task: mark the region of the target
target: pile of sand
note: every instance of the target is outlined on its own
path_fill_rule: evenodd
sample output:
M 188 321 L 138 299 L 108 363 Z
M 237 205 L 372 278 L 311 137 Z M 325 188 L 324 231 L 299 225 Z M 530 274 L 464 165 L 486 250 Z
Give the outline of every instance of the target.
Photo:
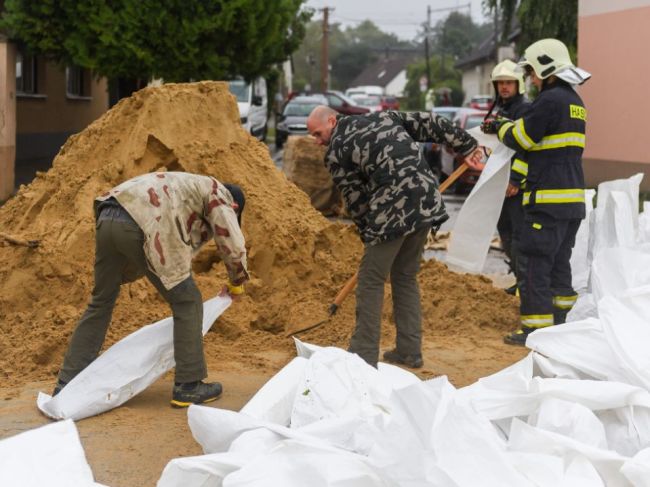
M 341 197 L 334 185 L 329 173 L 324 164 L 325 147 L 317 145 L 315 139 L 309 136 L 290 136 L 284 148 L 282 169 L 286 177 L 309 196 L 312 206 L 326 216 L 335 216 L 341 214 L 343 210 L 343 205 Z
M 0 251 L 0 375 L 7 385 L 49 378 L 57 372 L 70 335 L 89 298 L 93 283 L 94 231 L 92 204 L 94 197 L 125 180 L 142 173 L 165 170 L 185 171 L 212 175 L 222 181 L 240 184 L 248 196 L 243 225 L 249 251 L 249 265 L 253 278 L 247 287 L 247 294 L 221 317 L 206 338 L 206 354 L 226 361 L 231 357 L 293 347 L 283 331 L 288 324 L 314 322 L 323 319 L 327 305 L 357 266 L 363 248 L 353 228 L 328 221 L 310 205 L 310 199 L 273 166 L 267 147 L 242 131 L 235 101 L 224 83 L 204 82 L 192 84 L 171 84 L 143 90 L 122 101 L 81 133 L 70 138 L 57 156 L 51 170 L 40 175 L 0 209 L 0 229 L 23 239 L 40 239 L 41 245 L 36 249 L 3 244 Z M 421 273 L 426 333 L 450 335 L 471 332 L 485 326 L 514 327 L 517 318 L 516 302 L 482 278 L 455 275 L 438 263 L 429 262 Z M 145 279 L 122 287 L 105 346 L 109 346 L 138 327 L 169 315 L 169 308 Z M 212 244 L 201 252 L 193 265 L 196 279 L 205 299 L 217 294 L 227 277 Z M 354 299 L 352 295 L 329 325 L 309 333 L 310 341 L 345 346 L 353 325 Z M 252 365 L 262 369 L 269 366 L 265 360 L 252 360 Z M 387 305 L 385 319 L 390 318 Z

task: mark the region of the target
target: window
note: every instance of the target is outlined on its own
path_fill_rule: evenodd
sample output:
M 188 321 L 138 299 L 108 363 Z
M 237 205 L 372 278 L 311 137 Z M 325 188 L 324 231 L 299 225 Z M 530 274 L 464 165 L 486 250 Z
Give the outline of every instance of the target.
M 68 97 L 81 97 L 85 98 L 90 97 L 90 71 L 76 66 L 68 66 L 66 69 L 66 93 Z
M 34 56 L 28 55 L 22 52 L 17 52 L 16 59 L 16 92 L 20 94 L 37 94 L 37 77 L 36 60 Z

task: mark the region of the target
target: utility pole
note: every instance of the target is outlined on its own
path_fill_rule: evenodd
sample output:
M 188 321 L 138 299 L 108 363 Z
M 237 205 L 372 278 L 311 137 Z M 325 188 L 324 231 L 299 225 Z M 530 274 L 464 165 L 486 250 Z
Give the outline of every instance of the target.
M 426 77 L 427 91 L 431 86 L 431 78 L 429 48 L 429 40 L 430 32 L 431 24 L 430 26 L 431 20 L 431 7 L 427 5 L 427 20 L 425 36 L 425 51 L 426 73 Z
M 322 38 L 321 74 L 321 91 L 327 91 L 329 88 L 329 55 L 328 51 L 329 19 L 329 12 L 335 10 L 330 7 L 325 7 L 321 10 L 323 11 Z

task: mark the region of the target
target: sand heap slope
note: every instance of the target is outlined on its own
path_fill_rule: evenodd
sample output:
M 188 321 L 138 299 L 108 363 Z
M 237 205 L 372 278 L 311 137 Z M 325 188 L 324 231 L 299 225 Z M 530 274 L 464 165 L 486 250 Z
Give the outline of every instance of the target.
M 0 229 L 17 237 L 42 241 L 38 249 L 4 245 L 0 250 L 0 376 L 9 384 L 48 378 L 57 372 L 69 337 L 90 296 L 93 282 L 94 237 L 93 198 L 134 175 L 155 171 L 183 171 L 213 175 L 221 181 L 240 184 L 248 196 L 243 228 L 249 250 L 249 265 L 253 276 L 245 297 L 228 310 L 206 339 L 206 354 L 224 359 L 246 353 L 293 346 L 282 332 L 287 324 L 320 320 L 327 305 L 355 269 L 363 249 L 352 227 L 329 222 L 312 207 L 307 196 L 286 179 L 273 164 L 266 146 L 251 137 L 241 128 L 236 104 L 225 83 L 205 82 L 189 84 L 171 84 L 143 90 L 119 103 L 82 132 L 70 138 L 55 159 L 52 169 L 38 177 L 0 208 Z M 423 272 L 423 279 L 431 282 L 432 290 L 423 290 L 425 303 L 437 298 L 436 310 L 445 310 L 446 297 L 462 297 L 472 310 L 454 307 L 450 323 L 463 319 L 463 311 L 488 316 L 496 309 L 501 314 L 499 322 L 512 327 L 516 315 L 513 301 L 503 302 L 502 292 L 491 288 L 489 284 L 453 275 L 439 265 Z M 140 326 L 169 315 L 169 309 L 145 279 L 122 287 L 106 342 L 108 346 Z M 194 264 L 194 274 L 205 298 L 217 294 L 227 277 L 212 244 L 200 253 Z M 331 344 L 343 345 L 353 325 L 353 296 L 329 329 Z M 456 330 L 437 315 L 430 325 Z M 478 303 L 470 298 L 478 293 L 485 297 Z M 446 288 L 435 289 L 442 277 Z

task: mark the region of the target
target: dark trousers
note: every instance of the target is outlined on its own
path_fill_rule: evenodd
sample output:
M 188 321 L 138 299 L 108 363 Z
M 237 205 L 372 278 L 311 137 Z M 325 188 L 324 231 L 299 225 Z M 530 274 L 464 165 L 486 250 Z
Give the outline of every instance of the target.
M 577 296 L 572 286 L 570 259 L 576 236 L 581 220 L 577 219 L 565 220 L 557 220 L 545 214 L 526 214 L 521 230 L 517 276 L 521 303 L 520 308 L 522 328 L 534 329 L 564 323 L 568 312 L 576 301 Z
M 121 284 L 133 281 L 145 275 L 171 306 L 174 323 L 174 355 L 176 363 L 175 382 L 191 382 L 201 380 L 208 375 L 203 351 L 202 332 L 203 307 L 201 294 L 191 276 L 170 290 L 166 289 L 158 277 L 148 269 L 143 247 L 144 233 L 123 209 L 111 207 L 102 211 L 96 226 L 95 282 L 90 303 L 74 331 L 58 379 L 67 383 L 92 362 L 98 355 L 104 341 Z
M 524 218 L 522 202 L 522 195 L 521 190 L 517 195 L 505 198 L 497 225 L 497 229 L 502 243 L 503 249 L 509 261 L 509 265 L 512 271 L 516 275 L 520 234 Z
M 421 356 L 421 308 L 417 274 L 420 268 L 422 255 L 429 231 L 428 227 L 412 234 L 379 244 L 365 246 L 359 270 L 359 278 L 356 293 L 356 327 L 349 346 L 349 351 L 357 354 L 370 364 L 376 366 L 378 360 L 384 290 L 384 285 L 389 273 L 391 283 L 394 319 L 397 331 L 396 348 L 401 355 Z

